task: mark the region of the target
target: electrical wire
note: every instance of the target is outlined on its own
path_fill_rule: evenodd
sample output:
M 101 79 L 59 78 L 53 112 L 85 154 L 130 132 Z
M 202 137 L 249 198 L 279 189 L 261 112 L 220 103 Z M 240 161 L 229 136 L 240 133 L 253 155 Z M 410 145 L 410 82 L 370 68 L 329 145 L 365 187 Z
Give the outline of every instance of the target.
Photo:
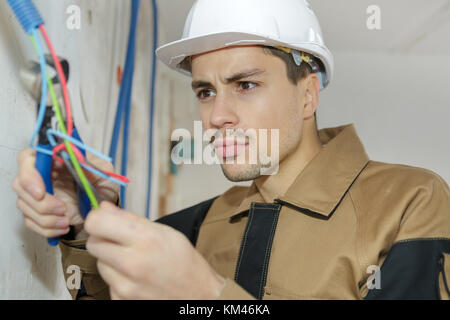
M 129 146 L 128 148 L 129 138 L 129 130 L 131 113 L 132 101 L 132 92 L 135 63 L 136 39 L 136 35 L 138 16 L 139 8 L 140 4 L 140 0 L 132 0 L 132 11 L 130 31 L 131 53 L 131 63 L 128 81 L 126 86 L 128 87 L 126 100 L 124 120 L 124 124 L 122 144 L 122 153 L 121 170 L 121 174 L 125 177 L 127 173 L 128 157 Z M 121 203 L 122 207 L 126 209 L 126 189 L 122 186 L 120 192 Z
M 69 171 L 70 172 L 72 177 L 74 177 L 75 182 L 79 189 L 83 190 L 83 186 L 74 169 L 70 162 L 70 158 L 66 151 L 62 151 L 61 153 L 63 160 L 64 158 L 64 163 L 66 167 Z M 98 202 L 102 202 L 102 198 L 93 186 L 90 183 L 90 186 Z
M 87 179 L 81 167 L 106 179 L 109 179 L 122 185 L 129 182 L 128 178 L 105 171 L 103 172 L 91 164 L 87 163 L 85 157 L 76 146 L 77 145 L 84 150 L 88 150 L 92 153 L 103 159 L 110 161 L 111 159 L 99 153 L 73 138 L 75 134 L 78 140 L 79 138 L 74 127 L 73 119 L 69 96 L 67 88 L 67 81 L 60 62 L 57 56 L 44 26 L 44 22 L 35 6 L 31 0 L 7 0 L 10 6 L 23 28 L 30 36 L 39 59 L 39 63 L 41 71 L 41 97 L 38 111 L 37 122 L 30 141 L 30 145 L 39 152 L 52 156 L 57 161 L 62 161 L 72 174 L 80 190 L 84 190 L 91 204 L 94 209 L 98 208 L 98 200 L 101 200 L 96 190 Z M 40 39 L 37 35 L 37 29 L 39 29 L 51 54 L 53 64 L 57 71 L 57 76 L 61 85 L 63 96 L 63 101 L 67 123 L 65 124 L 51 80 L 46 70 L 46 60 Z M 48 140 L 53 147 L 52 152 L 40 146 L 42 141 L 39 141 L 37 146 L 34 145 L 36 138 L 42 131 L 47 109 L 46 103 L 49 91 L 51 97 L 53 108 L 61 133 L 52 129 L 46 131 Z M 58 145 L 53 135 L 58 136 L 63 142 Z M 63 159 L 57 157 L 60 153 Z
M 134 64 L 133 60 L 135 55 L 134 45 L 135 41 L 135 36 L 137 21 L 137 12 L 135 2 L 137 0 L 132 0 L 132 4 L 130 21 L 130 25 L 127 48 L 127 51 L 123 76 L 122 75 L 122 80 L 116 112 L 114 123 L 113 130 L 110 147 L 109 155 L 113 160 L 113 164 L 115 164 L 118 144 L 121 126 L 122 122 L 124 118 L 123 113 L 125 109 L 129 94 L 128 92 L 130 89 L 129 84 L 132 79 L 133 75 L 132 68 Z
M 48 90 L 46 79 L 46 64 L 44 56 L 42 47 L 36 34 L 34 28 L 31 32 L 31 39 L 39 57 L 39 60 L 41 72 L 41 97 L 36 126 L 33 132 L 30 142 L 30 146 L 34 146 L 35 140 L 41 129 L 44 120 L 46 109 L 46 105 Z
M 73 166 L 75 170 L 94 209 L 98 209 L 98 203 L 85 175 L 72 148 L 72 145 L 67 141 L 70 139 L 65 139 L 64 142 L 65 145 Z M 49 86 L 52 87 L 52 83 L 45 70 L 45 59 L 40 41 L 40 40 L 36 35 L 35 31 L 33 30 L 32 34 L 35 41 L 41 63 L 42 77 L 46 87 L 48 82 Z M 67 92 L 65 77 L 62 71 L 62 68 L 58 58 L 54 53 L 54 51 L 48 36 L 46 37 L 47 45 L 53 50 L 52 57 L 54 60 L 60 78 L 63 91 Z M 55 113 L 60 115 L 58 119 L 60 127 L 65 130 L 58 104 L 56 97 L 53 93 L 52 98 L 53 107 L 56 111 Z M 70 103 L 65 101 L 67 107 L 66 111 L 67 121 L 70 114 Z M 42 108 L 42 103 L 46 109 L 46 98 L 47 94 L 45 94 L 45 100 L 41 100 L 41 104 L 40 108 Z M 45 32 L 45 28 L 41 25 L 38 29 Z M 51 129 L 47 131 L 47 136 L 49 136 L 49 131 L 55 131 Z M 42 64 L 44 64 L 44 70 L 42 70 Z M 43 125 L 41 121 L 39 128 Z M 71 140 L 72 143 L 77 140 Z M 47 79 L 47 82 L 44 80 Z
M 152 185 L 152 174 L 153 136 L 153 122 L 154 118 L 155 98 L 156 76 L 156 51 L 158 44 L 158 9 L 157 5 L 156 0 L 152 0 L 153 18 L 153 37 L 152 64 L 151 83 L 150 106 L 149 133 L 149 150 L 148 155 L 149 159 L 148 168 L 147 191 L 146 212 L 146 217 L 150 219 L 150 209 Z
M 109 153 L 114 165 L 116 162 L 116 157 L 119 139 L 122 123 L 123 121 L 123 131 L 121 163 L 121 174 L 126 177 L 128 158 L 129 125 L 131 114 L 131 101 L 133 81 L 136 47 L 136 34 L 140 0 L 131 0 L 130 20 L 130 24 L 128 40 L 126 57 L 124 70 L 115 117 Z M 122 208 L 126 208 L 126 191 L 124 187 L 121 187 L 120 194 Z
M 53 60 L 61 83 L 64 101 L 66 109 L 67 132 L 70 137 L 72 135 L 73 127 L 73 120 L 69 96 L 67 88 L 67 84 L 65 76 L 60 63 L 59 59 L 56 54 L 52 44 L 44 26 L 40 24 L 39 29 L 48 47 Z
M 115 175 L 118 179 L 113 178 L 109 175 L 86 164 L 84 158 L 76 148 L 73 150 L 69 150 L 72 146 L 66 141 L 69 141 L 80 148 L 89 152 L 106 161 L 111 162 L 112 159 L 100 153 L 86 145 L 73 138 L 65 132 L 64 124 L 62 122 L 61 126 L 63 133 L 58 132 L 52 129 L 47 131 L 48 136 L 52 134 L 64 139 L 66 147 L 75 169 L 94 208 L 98 207 L 92 196 L 95 189 L 91 188 L 80 167 L 105 179 L 107 179 L 124 187 L 129 181 L 126 177 Z M 43 26 L 41 26 L 40 29 L 51 53 L 54 64 L 58 72 L 58 74 L 63 90 L 64 100 L 66 107 L 66 115 L 68 123 L 68 127 L 73 129 L 73 123 L 70 102 L 67 91 L 66 80 L 59 60 L 56 55 L 50 40 Z M 53 101 L 56 106 L 57 114 L 61 114 L 57 102 Z M 55 148 L 55 151 L 62 149 L 63 145 Z
M 105 172 L 102 172 L 102 170 L 89 163 L 88 162 L 83 160 L 83 162 L 80 161 L 80 166 L 86 170 L 104 179 L 110 180 L 111 181 L 120 185 L 125 185 L 129 182 L 127 178 L 117 179 L 110 176 Z M 50 143 L 53 147 L 57 145 L 56 139 L 52 136 L 52 134 L 47 131 L 47 135 L 50 142 Z M 75 178 L 79 180 L 81 185 L 82 185 L 82 181 L 77 177 Z M 95 194 L 95 190 L 91 188 L 94 194 Z M 63 162 L 67 165 L 66 161 Z M 74 168 L 71 169 L 75 170 Z
M 110 162 L 111 162 L 111 158 L 105 155 L 86 145 L 72 137 L 65 134 L 57 131 L 53 129 L 49 129 L 48 131 L 47 129 L 47 135 L 53 135 L 68 141 L 80 148 L 91 153 L 105 161 Z

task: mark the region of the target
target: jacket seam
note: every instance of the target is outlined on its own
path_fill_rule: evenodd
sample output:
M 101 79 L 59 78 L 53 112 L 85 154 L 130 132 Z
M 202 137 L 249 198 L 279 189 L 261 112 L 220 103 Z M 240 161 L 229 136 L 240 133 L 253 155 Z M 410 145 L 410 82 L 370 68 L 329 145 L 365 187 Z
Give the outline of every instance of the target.
M 360 268 L 360 274 L 361 280 L 365 279 L 367 274 L 366 273 L 365 266 L 369 265 L 369 260 L 365 253 L 367 248 L 367 244 L 365 234 L 363 231 L 363 227 L 364 227 L 362 219 L 359 218 L 359 205 L 354 198 L 352 194 L 354 190 L 349 190 L 349 197 L 354 209 L 354 215 L 357 222 L 356 225 L 356 233 L 357 241 L 360 234 L 361 240 L 361 250 L 358 250 L 358 240 L 356 247 L 356 254 Z M 363 297 L 360 289 L 358 283 L 358 291 L 361 299 Z
M 413 238 L 400 240 L 393 243 L 391 247 L 397 244 L 402 243 L 418 241 L 433 241 L 442 240 L 446 240 L 450 241 L 450 238 L 444 237 L 436 237 L 426 238 L 423 237 L 419 238 Z
M 440 254 L 439 263 L 439 270 L 437 278 L 438 281 L 437 286 L 437 290 L 439 297 L 440 300 L 442 300 L 442 297 L 440 291 L 439 275 L 442 273 L 442 277 L 444 289 L 449 297 L 450 295 L 450 290 L 447 279 L 445 267 L 445 254 L 450 254 L 450 253 L 441 252 Z
M 276 286 L 272 286 L 272 290 L 271 294 L 273 295 L 277 295 L 283 297 L 287 297 L 291 299 L 300 300 L 310 299 L 313 300 L 329 300 L 333 299 L 338 300 L 343 300 L 343 299 L 327 297 L 322 297 L 314 295 L 306 295 L 308 294 L 298 295 L 294 293 L 293 293 L 287 289 Z M 362 300 L 362 298 L 360 297 L 355 297 L 354 300 L 358 300 L 356 299 Z M 349 297 L 344 299 L 349 300 Z
M 247 241 L 248 233 L 253 220 L 254 212 L 253 214 L 254 206 L 252 202 L 251 208 L 251 212 L 249 212 L 249 220 L 243 235 L 239 252 L 238 257 L 238 262 L 237 266 L 235 270 L 235 274 L 234 278 L 237 283 L 237 275 L 238 277 L 241 261 L 242 263 L 243 252 L 245 249 Z
M 282 206 L 278 204 L 277 212 L 275 217 L 273 220 L 271 231 L 269 238 L 270 239 L 268 242 L 265 252 L 265 256 L 263 268 L 263 276 L 261 279 L 259 291 L 259 299 L 262 299 L 264 295 L 264 289 L 266 285 L 268 271 L 268 267 L 270 262 L 270 257 L 272 250 L 275 231 L 278 223 L 279 215 Z

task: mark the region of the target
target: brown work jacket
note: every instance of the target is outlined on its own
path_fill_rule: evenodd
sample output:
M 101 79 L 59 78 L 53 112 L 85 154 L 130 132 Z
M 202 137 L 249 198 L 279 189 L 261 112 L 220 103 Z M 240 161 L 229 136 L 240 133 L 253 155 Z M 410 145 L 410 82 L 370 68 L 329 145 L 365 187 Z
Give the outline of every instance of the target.
M 250 187 L 235 186 L 221 195 L 158 220 L 183 232 L 214 269 L 227 280 L 219 299 L 450 299 L 450 193 L 448 185 L 440 176 L 428 170 L 404 165 L 383 163 L 369 160 L 352 124 L 335 128 L 321 129 L 319 133 L 323 148 L 300 173 L 284 195 L 280 195 L 273 203 L 265 202 L 254 182 Z M 71 265 L 78 265 L 83 273 L 81 289 L 69 290 L 74 298 L 109 299 L 109 289 L 98 273 L 95 259 L 84 249 L 85 240 L 62 240 L 60 244 L 64 272 Z M 65 273 L 66 279 L 72 274 Z

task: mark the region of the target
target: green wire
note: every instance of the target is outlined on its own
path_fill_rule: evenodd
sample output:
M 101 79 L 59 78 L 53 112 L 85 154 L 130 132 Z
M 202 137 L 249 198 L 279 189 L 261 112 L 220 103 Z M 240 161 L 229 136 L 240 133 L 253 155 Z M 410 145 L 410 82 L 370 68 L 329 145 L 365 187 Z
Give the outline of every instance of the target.
M 64 140 L 65 145 L 74 168 L 79 177 L 93 208 L 96 209 L 99 207 L 98 202 L 81 167 L 69 141 Z M 54 91 L 53 84 L 50 78 L 47 73 L 47 80 L 52 101 L 55 113 L 56 113 L 58 123 L 63 134 L 67 134 L 66 128 L 63 120 L 61 111 Z M 36 40 L 32 34 L 31 39 L 38 55 L 40 54 L 37 48 Z

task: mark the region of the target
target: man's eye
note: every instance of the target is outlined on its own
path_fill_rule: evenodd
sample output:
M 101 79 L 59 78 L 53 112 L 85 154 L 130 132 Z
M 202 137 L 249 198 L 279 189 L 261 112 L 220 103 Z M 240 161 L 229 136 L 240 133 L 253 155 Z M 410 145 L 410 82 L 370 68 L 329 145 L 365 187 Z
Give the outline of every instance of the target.
M 257 84 L 252 82 L 244 81 L 239 83 L 239 90 L 246 91 L 251 90 L 257 87 L 258 86 Z
M 197 97 L 201 100 L 206 99 L 208 98 L 216 95 L 214 91 L 210 89 L 205 89 L 198 92 Z

